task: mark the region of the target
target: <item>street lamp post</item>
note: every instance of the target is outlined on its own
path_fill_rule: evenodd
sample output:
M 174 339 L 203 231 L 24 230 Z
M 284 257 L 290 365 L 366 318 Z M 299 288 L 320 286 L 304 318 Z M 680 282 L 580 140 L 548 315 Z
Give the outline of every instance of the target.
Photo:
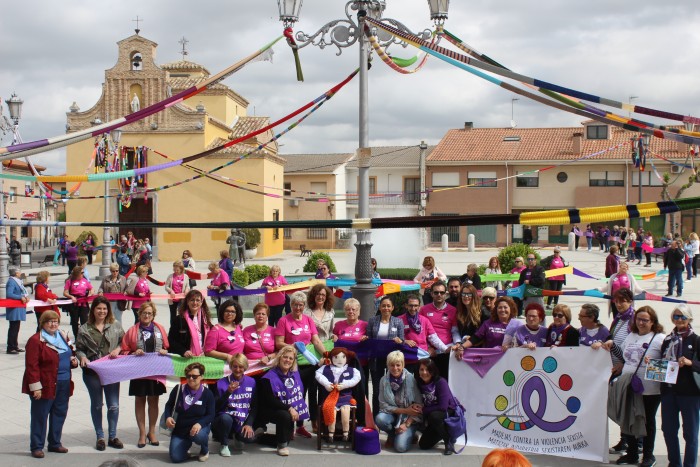
M 401 30 L 414 34 L 407 27 L 397 20 L 381 17 L 387 5 L 385 0 L 351 0 L 346 3 L 345 10 L 346 19 L 338 19 L 330 21 L 324 25 L 316 32 L 310 35 L 300 31 L 296 33 L 296 48 L 302 48 L 312 44 L 322 49 L 333 44 L 337 49 L 337 55 L 341 54 L 343 49 L 359 43 L 359 148 L 357 153 L 359 173 L 358 199 L 358 216 L 362 219 L 369 219 L 369 170 L 370 164 L 369 131 L 369 99 L 368 90 L 369 48 L 364 32 L 366 16 L 392 25 Z M 374 315 L 374 295 L 377 287 L 372 284 L 371 251 L 371 231 L 367 229 L 357 230 L 355 274 L 357 285 L 351 288 L 353 296 L 361 303 L 361 319 L 367 320 Z M 299 18 L 303 0 L 278 0 L 279 18 L 286 28 L 292 28 Z M 431 16 L 437 26 L 443 24 L 447 17 L 449 6 L 449 0 L 428 0 Z M 387 39 L 380 37 L 380 44 L 385 46 L 402 43 L 392 37 Z M 417 35 L 427 39 L 432 34 L 428 29 Z
M 7 245 L 7 238 L 6 229 L 4 224 L 0 224 L 0 298 L 6 298 L 6 287 L 9 276 L 8 265 L 9 259 Z M 14 92 L 10 98 L 5 101 L 8 107 L 13 124 L 13 144 L 17 143 L 17 133 L 23 102 Z M 0 218 L 4 223 L 5 217 L 5 207 L 4 184 L 4 180 L 0 177 Z M 2 175 L 3 165 L 0 161 L 0 175 Z
M 110 275 L 111 249 L 112 247 L 110 241 L 110 229 L 107 225 L 109 222 L 109 180 L 104 180 L 104 218 L 105 226 L 103 230 L 102 255 L 102 260 L 99 271 L 100 277 L 106 277 Z M 111 131 L 110 136 L 107 140 L 107 145 L 106 152 L 110 155 L 117 151 L 121 137 L 121 130 L 115 129 Z

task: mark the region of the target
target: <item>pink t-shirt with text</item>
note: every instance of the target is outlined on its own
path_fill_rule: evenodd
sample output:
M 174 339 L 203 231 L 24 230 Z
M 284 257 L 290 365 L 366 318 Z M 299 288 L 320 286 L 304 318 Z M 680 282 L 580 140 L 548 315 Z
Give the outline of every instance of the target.
M 457 325 L 456 310 L 452 305 L 446 304 L 445 308 L 438 310 L 432 302 L 431 304 L 425 305 L 419 311 L 420 315 L 428 319 L 432 325 L 435 332 L 443 343 L 447 345 L 452 344 L 452 336 L 451 332 L 452 328 Z
M 241 327 L 238 324 L 232 334 L 220 325 L 214 325 L 206 335 L 204 345 L 204 352 L 217 351 L 232 355 L 238 353 L 243 353 L 244 349 L 244 339 Z
M 352 326 L 348 324 L 347 319 L 342 321 L 337 321 L 334 326 L 333 333 L 340 340 L 355 342 L 359 342 L 366 334 L 367 322 L 360 320 Z

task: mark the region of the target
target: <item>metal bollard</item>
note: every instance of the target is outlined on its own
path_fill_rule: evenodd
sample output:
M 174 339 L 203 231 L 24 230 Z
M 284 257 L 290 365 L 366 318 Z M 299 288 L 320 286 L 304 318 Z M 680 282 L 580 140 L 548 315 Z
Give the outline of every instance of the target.
M 443 234 L 441 238 L 441 248 L 442 252 L 447 252 L 448 250 L 449 238 L 447 234 Z
M 468 237 L 468 251 L 470 252 L 474 252 L 475 250 L 475 235 L 473 234 L 469 234 Z

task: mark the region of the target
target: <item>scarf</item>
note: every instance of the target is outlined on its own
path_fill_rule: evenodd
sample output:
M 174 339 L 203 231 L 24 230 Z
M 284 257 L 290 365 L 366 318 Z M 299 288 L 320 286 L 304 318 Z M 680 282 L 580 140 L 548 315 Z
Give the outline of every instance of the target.
M 401 376 L 397 378 L 390 374 L 389 373 L 389 378 L 390 386 L 393 392 L 398 392 L 401 387 L 401 386 L 404 382 L 405 378 L 405 374 L 402 372 Z
M 184 384 L 182 389 L 181 406 L 184 411 L 186 411 L 193 405 L 200 400 L 204 390 L 204 385 L 200 385 L 198 389 L 194 391 L 190 388 L 188 384 Z
M 148 341 L 154 333 L 155 327 L 154 323 L 152 321 L 151 324 L 145 327 L 141 324 L 139 326 L 143 339 L 144 342 Z
M 409 313 L 406 314 L 407 322 L 412 330 L 418 334 L 421 334 L 422 328 L 418 313 L 412 315 Z
M 24 287 L 22 279 L 12 276 L 9 278 L 12 279 L 19 287 L 21 291 L 22 296 L 28 296 L 29 294 L 25 287 Z
M 632 331 L 631 330 L 631 320 L 634 315 L 634 310 L 632 306 L 624 313 L 619 313 L 613 320 L 610 331 L 612 336 L 614 334 L 617 324 L 621 321 L 626 321 L 628 326 L 628 330 Z
M 693 329 L 689 327 L 688 330 L 681 333 L 678 333 L 675 328 L 666 338 L 671 340 L 663 355 L 663 360 L 677 361 L 682 354 L 683 341 L 689 337 L 694 333 Z
M 201 335 L 202 339 L 199 339 L 199 333 L 195 324 L 195 323 L 190 315 L 189 311 L 186 311 L 184 315 L 187 323 L 191 338 L 191 343 L 190 350 L 194 356 L 199 356 L 203 355 L 202 348 L 202 342 L 204 339 L 206 334 L 206 330 L 204 323 L 202 310 L 201 307 L 197 314 L 199 323 L 199 327 L 201 331 Z
M 41 332 L 41 337 L 50 345 L 56 350 L 58 354 L 64 353 L 70 350 L 68 345 L 63 338 L 60 332 L 56 332 L 52 337 L 49 333 L 42 329 Z

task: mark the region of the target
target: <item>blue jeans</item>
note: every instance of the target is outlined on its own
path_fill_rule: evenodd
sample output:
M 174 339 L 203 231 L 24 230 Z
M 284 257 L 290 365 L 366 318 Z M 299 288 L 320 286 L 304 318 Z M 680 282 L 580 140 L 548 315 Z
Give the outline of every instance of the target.
M 234 418 L 230 415 L 226 413 L 222 413 L 217 415 L 211 425 L 212 438 L 216 441 L 220 442 L 223 445 L 227 445 L 231 439 L 235 438 L 240 441 L 247 443 L 253 442 L 253 438 L 245 438 L 242 434 L 238 433 L 234 430 Z
M 48 448 L 56 448 L 61 446 L 61 438 L 63 425 L 66 419 L 70 394 L 70 380 L 64 381 L 57 381 L 55 399 L 44 399 L 36 400 L 30 397 L 31 404 L 30 412 L 31 416 L 30 427 L 30 451 L 43 450 L 47 434 L 47 416 L 48 418 Z
M 683 289 L 683 269 L 675 269 L 673 270 L 669 270 L 668 287 L 668 294 L 672 294 L 674 287 L 675 287 L 677 291 L 677 295 L 681 296 Z
M 94 371 L 87 369 L 83 369 L 83 379 L 90 397 L 90 406 L 91 416 L 97 439 L 104 439 L 103 422 L 102 414 L 103 400 L 106 400 L 107 408 L 108 434 L 110 440 L 116 438 L 119 413 L 119 399 L 120 383 L 115 383 L 108 385 L 102 386 L 98 376 Z
M 662 430 L 667 448 L 669 465 L 673 467 L 696 467 L 698 455 L 698 440 L 700 421 L 700 396 L 681 396 L 670 393 L 662 395 L 661 406 Z M 682 420 L 683 437 L 686 443 L 683 464 L 681 458 L 678 434 L 679 428 L 679 412 Z
M 686 274 L 686 280 L 690 281 L 691 280 L 693 276 L 692 267 L 692 257 L 690 261 L 689 261 L 685 264 Z
M 193 443 L 200 445 L 200 455 L 208 454 L 209 450 L 208 446 L 210 430 L 210 426 L 208 425 L 202 427 L 198 433 L 194 436 L 188 436 L 185 438 L 175 435 L 171 437 L 169 452 L 170 458 L 173 463 L 179 463 L 188 459 L 188 452 Z
M 375 422 L 380 429 L 388 433 L 389 437 L 394 439 L 394 447 L 397 452 L 402 453 L 406 452 L 410 448 L 416 429 L 416 425 L 412 424 L 406 431 L 400 434 L 395 434 L 395 429 L 399 421 L 400 415 L 381 412 L 376 416 Z
M 586 237 L 587 245 L 587 249 L 590 251 L 592 248 L 592 242 L 593 238 L 591 237 Z

